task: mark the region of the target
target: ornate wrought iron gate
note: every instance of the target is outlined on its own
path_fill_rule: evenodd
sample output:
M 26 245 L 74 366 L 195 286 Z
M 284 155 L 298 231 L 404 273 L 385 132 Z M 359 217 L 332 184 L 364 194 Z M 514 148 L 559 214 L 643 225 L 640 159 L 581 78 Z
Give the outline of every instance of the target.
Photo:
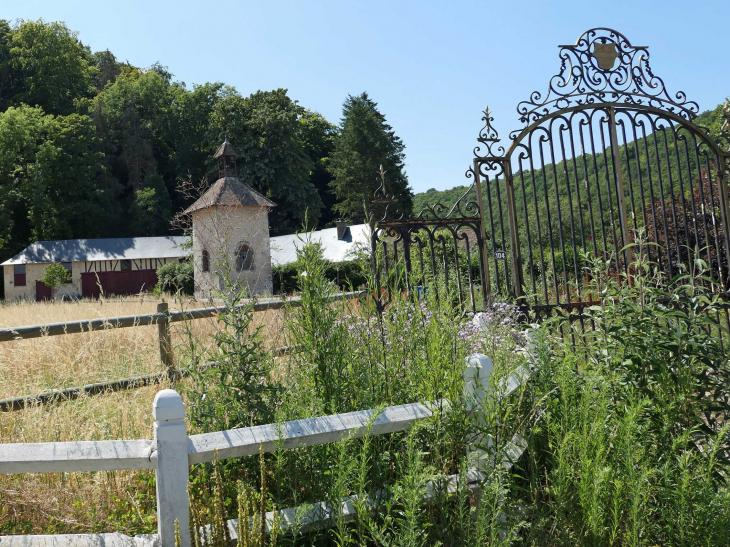
M 479 136 L 471 173 L 478 188 L 484 183 L 485 220 L 489 231 L 483 255 L 490 260 L 484 271 L 485 285 L 492 276 L 491 291 L 508 293 L 541 315 L 559 309 L 580 311 L 596 298 L 588 292 L 582 255 L 587 252 L 610 263 L 609 274 L 621 279 L 629 270 L 635 248 L 629 244 L 645 239 L 656 244 L 646 248 L 649 257 L 668 280 L 698 257 L 706 261 L 716 282 L 715 290 L 729 290 L 730 238 L 728 206 L 728 153 L 705 130 L 693 121 L 699 110 L 697 103 L 688 100 L 683 92 L 668 93 L 662 80 L 651 72 L 647 47 L 633 46 L 625 36 L 609 28 L 587 30 L 574 45 L 560 46 L 561 71 L 550 80 L 546 95 L 536 92 L 516 107 L 524 127 L 510 134 L 510 148 L 501 147 L 488 110 L 484 114 L 485 125 Z M 509 260 L 497 259 L 503 252 Z
M 370 216 L 378 219 L 372 230 L 372 257 L 377 294 L 376 301 L 381 310 L 391 301 L 394 291 L 401 291 L 420 299 L 430 294 L 437 298 L 453 298 L 461 307 L 475 311 L 487 300 L 488 272 L 486 268 L 486 244 L 483 217 L 480 213 L 481 188 L 476 180 L 453 206 L 448 207 L 441 204 L 429 205 L 415 215 L 407 216 L 399 208 L 395 196 L 389 194 L 386 188 L 385 172 L 381 168 L 379 175 L 380 185 L 368 205 Z

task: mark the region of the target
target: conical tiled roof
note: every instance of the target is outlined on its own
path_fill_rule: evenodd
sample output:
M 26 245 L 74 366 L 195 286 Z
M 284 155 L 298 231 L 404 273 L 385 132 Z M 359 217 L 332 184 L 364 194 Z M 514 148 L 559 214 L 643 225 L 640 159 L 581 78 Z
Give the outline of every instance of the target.
M 219 179 L 191 206 L 184 212 L 187 213 L 213 206 L 231 206 L 268 207 L 275 207 L 277 204 L 272 201 L 235 177 L 227 176 Z

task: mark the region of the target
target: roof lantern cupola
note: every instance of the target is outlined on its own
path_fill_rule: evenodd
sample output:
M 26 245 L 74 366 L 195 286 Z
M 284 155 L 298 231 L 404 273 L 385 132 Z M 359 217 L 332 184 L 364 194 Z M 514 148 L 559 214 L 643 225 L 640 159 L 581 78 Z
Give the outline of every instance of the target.
M 219 173 L 219 178 L 198 200 L 185 210 L 185 215 L 201 209 L 218 206 L 231 207 L 260 207 L 268 209 L 277 206 L 274 202 L 247 184 L 239 180 L 237 176 L 236 161 L 238 155 L 233 146 L 226 138 L 216 151 L 213 157 L 218 161 Z
M 238 155 L 233 146 L 226 138 L 222 144 L 219 147 L 213 157 L 218 160 L 219 178 L 232 177 L 237 177 L 236 160 Z

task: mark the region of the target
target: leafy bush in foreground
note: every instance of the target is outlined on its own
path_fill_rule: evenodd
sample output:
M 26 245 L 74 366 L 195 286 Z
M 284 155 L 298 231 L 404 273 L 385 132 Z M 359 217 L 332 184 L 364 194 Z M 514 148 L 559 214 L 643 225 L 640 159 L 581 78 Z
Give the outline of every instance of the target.
M 527 394 L 530 400 L 528 457 L 521 478 L 526 494 L 524 501 L 530 516 L 525 541 L 531 545 L 725 545 L 730 535 L 730 507 L 728 399 L 728 360 L 718 336 L 718 302 L 702 288 L 702 270 L 673 279 L 671 292 L 652 274 L 651 264 L 638 262 L 632 282 L 619 287 L 613 280 L 594 288 L 602 303 L 589 311 L 594 330 L 573 329 L 574 345 L 570 336 L 561 336 L 557 323 L 541 329 L 535 375 Z M 594 279 L 607 279 L 597 271 Z

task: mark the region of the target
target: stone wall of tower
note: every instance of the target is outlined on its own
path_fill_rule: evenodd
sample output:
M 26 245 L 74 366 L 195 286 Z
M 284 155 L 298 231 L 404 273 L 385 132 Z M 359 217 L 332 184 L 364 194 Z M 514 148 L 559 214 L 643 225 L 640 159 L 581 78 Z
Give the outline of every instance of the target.
M 269 236 L 268 210 L 261 207 L 244 207 L 214 206 L 192 212 L 193 228 L 193 251 L 196 299 L 217 299 L 217 292 L 226 289 L 226 277 L 233 286 L 245 289 L 249 295 L 272 295 L 273 289 L 271 259 Z M 245 244 L 253 251 L 253 264 L 251 269 L 237 270 L 237 251 Z M 207 250 L 209 258 L 209 271 L 203 271 L 203 250 Z

